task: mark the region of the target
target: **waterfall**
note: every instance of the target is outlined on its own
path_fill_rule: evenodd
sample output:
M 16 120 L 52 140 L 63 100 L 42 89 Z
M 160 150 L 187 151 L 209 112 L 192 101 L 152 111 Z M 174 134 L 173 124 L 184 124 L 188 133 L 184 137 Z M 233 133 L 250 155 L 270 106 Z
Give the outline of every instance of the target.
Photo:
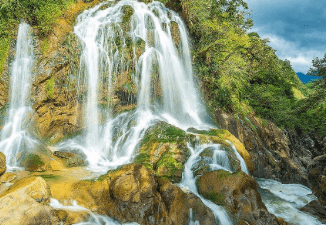
M 141 140 L 146 130 L 158 120 L 162 120 L 181 128 L 186 129 L 190 127 L 205 128 L 211 127 L 204 122 L 207 117 L 204 106 L 201 101 L 192 72 L 191 58 L 186 28 L 180 17 L 174 12 L 166 8 L 162 3 L 154 2 L 147 5 L 133 0 L 122 0 L 115 4 L 108 2 L 102 3 L 91 9 L 85 11 L 78 17 L 74 32 L 81 42 L 83 47 L 79 73 L 81 86 L 87 90 L 85 104 L 85 133 L 82 138 L 67 141 L 56 147 L 60 149 L 78 149 L 83 151 L 87 156 L 89 167 L 93 170 L 106 170 L 130 162 L 137 146 Z M 136 107 L 133 111 L 114 116 L 112 102 L 122 80 L 128 80 L 127 86 L 134 91 Z M 108 107 L 104 110 L 99 108 L 98 103 L 104 98 L 108 99 Z M 106 90 L 105 97 L 100 90 Z M 173 40 L 178 37 L 177 43 Z
M 6 156 L 9 169 L 12 167 L 17 167 L 19 159 L 22 153 L 33 146 L 35 142 L 28 134 L 26 130 L 26 125 L 28 117 L 28 113 L 32 110 L 29 103 L 30 90 L 31 84 L 33 60 L 33 44 L 32 40 L 31 29 L 29 25 L 25 23 L 20 23 L 18 31 L 18 35 L 16 45 L 16 53 L 15 58 L 12 64 L 10 80 L 10 103 L 9 108 L 3 129 L 1 134 L 0 149 Z

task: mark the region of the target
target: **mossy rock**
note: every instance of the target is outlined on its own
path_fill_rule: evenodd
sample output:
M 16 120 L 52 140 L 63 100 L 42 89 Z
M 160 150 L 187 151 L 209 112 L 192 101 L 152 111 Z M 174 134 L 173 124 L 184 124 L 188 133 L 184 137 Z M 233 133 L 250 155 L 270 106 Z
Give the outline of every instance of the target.
M 149 145 L 152 143 L 158 142 L 165 143 L 172 143 L 172 142 L 176 143 L 185 144 L 187 136 L 185 131 L 184 131 L 165 122 L 158 122 L 157 124 L 148 129 L 144 137 L 142 142 L 142 146 L 145 145 Z
M 187 136 L 186 132 L 169 124 L 165 122 L 158 122 L 158 123 L 149 128 L 146 132 L 140 147 L 139 154 L 135 158 L 135 162 L 145 165 L 148 168 L 154 170 L 157 176 L 169 178 L 172 182 L 177 182 L 181 181 L 182 174 L 184 167 L 184 165 L 188 158 L 190 154 L 189 150 L 187 147 Z
M 66 167 L 73 167 L 86 166 L 86 156 L 84 153 L 78 152 L 70 152 L 60 151 L 56 151 L 52 154 L 55 156 L 63 160 L 65 164 Z
M 155 167 L 155 171 L 157 175 L 157 176 L 170 178 L 169 179 L 173 182 L 180 182 L 182 177 L 182 173 L 184 169 L 184 167 L 182 163 L 173 157 L 174 155 L 175 154 L 169 151 L 165 151 L 162 155 L 157 163 L 156 163 Z
M 31 153 L 29 154 L 27 154 L 23 159 L 21 163 L 22 166 L 26 168 L 27 171 L 36 172 L 41 172 L 46 170 L 45 164 L 41 157 L 37 154 Z

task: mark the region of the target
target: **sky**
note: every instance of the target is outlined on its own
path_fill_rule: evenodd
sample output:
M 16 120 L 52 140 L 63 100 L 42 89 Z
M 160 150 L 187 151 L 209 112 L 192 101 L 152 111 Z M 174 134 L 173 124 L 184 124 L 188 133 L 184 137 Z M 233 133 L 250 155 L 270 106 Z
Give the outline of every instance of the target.
M 275 49 L 278 57 L 282 59 L 288 59 L 290 62 L 295 72 L 301 72 L 306 73 L 311 66 L 312 68 L 312 59 L 315 57 L 323 58 L 324 54 L 326 51 L 326 0 L 246 0 L 251 11 L 251 17 L 255 24 L 251 31 L 256 32 L 263 38 L 269 38 L 270 41 L 269 45 Z

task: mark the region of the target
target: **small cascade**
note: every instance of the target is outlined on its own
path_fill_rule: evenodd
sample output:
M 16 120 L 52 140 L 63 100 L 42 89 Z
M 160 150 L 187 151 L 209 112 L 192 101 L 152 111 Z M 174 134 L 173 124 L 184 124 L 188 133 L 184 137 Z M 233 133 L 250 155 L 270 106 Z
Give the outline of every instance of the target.
M 68 210 L 71 211 L 86 211 L 88 212 L 90 216 L 87 222 L 81 222 L 74 225 L 120 225 L 120 223 L 114 220 L 107 216 L 95 214 L 89 210 L 83 207 L 78 205 L 74 200 L 72 203 L 72 205 L 68 206 L 62 205 L 58 200 L 51 198 L 50 203 L 49 205 L 54 209 Z M 138 225 L 138 223 L 124 223 L 124 225 Z
M 229 160 L 227 152 L 224 151 L 219 149 L 219 145 L 213 145 L 210 147 L 214 149 L 213 155 L 213 159 L 211 164 L 210 165 L 211 169 L 214 170 L 224 170 L 232 173 L 232 169 L 231 167 L 230 160 Z
M 18 166 L 18 162 L 21 155 L 26 150 L 32 148 L 36 143 L 28 134 L 26 130 L 26 125 L 28 121 L 28 115 L 32 110 L 29 101 L 31 83 L 33 60 L 33 44 L 31 30 L 30 26 L 25 23 L 21 23 L 19 26 L 16 48 L 16 53 L 15 58 L 12 64 L 10 80 L 10 103 L 4 127 L 1 134 L 0 145 L 1 151 L 6 155 L 8 167 L 10 169 Z
M 247 174 L 249 175 L 249 171 L 246 164 L 244 160 L 238 152 L 235 146 L 228 140 L 226 140 L 230 145 L 234 152 L 237 158 L 240 162 L 241 170 Z
M 189 224 L 187 225 L 200 225 L 199 221 L 193 221 L 193 215 L 192 208 L 190 208 L 189 211 Z
M 277 181 L 268 179 L 258 178 L 257 181 L 259 185 L 264 190 L 260 190 L 261 197 L 269 212 L 279 217 L 283 218 L 288 222 L 292 224 L 299 225 L 304 225 L 308 224 L 315 225 L 321 225 L 324 224 L 308 214 L 299 210 L 304 206 L 313 200 L 317 199 L 312 193 L 310 189 L 300 184 L 283 184 Z M 269 191 L 264 191 L 265 188 Z
M 212 145 L 204 144 L 206 145 L 196 145 L 194 148 L 189 145 L 188 146 L 191 152 L 191 155 L 185 165 L 185 169 L 182 176 L 182 181 L 180 185 L 181 187 L 189 189 L 190 191 L 201 199 L 205 205 L 211 209 L 215 216 L 216 220 L 218 220 L 220 225 L 231 225 L 232 223 L 231 219 L 230 219 L 225 210 L 221 206 L 217 205 L 210 201 L 202 197 L 198 192 L 196 185 L 196 179 L 192 170 L 193 166 L 198 162 L 200 153 L 201 153 L 206 149 L 209 147 L 214 149 L 215 150 L 220 151 L 219 147 L 220 146 L 216 144 Z M 229 170 L 228 168 L 224 168 L 222 165 L 213 163 L 211 165 L 212 168 L 216 168 L 220 169 Z M 214 157 L 214 162 L 218 163 L 221 161 Z M 224 161 L 224 157 L 222 157 L 222 161 Z
M 205 128 L 211 127 L 205 123 L 206 114 L 204 105 L 202 105 L 192 72 L 191 58 L 186 28 L 180 17 L 174 12 L 166 8 L 162 3 L 154 2 L 147 4 L 138 2 L 134 0 L 123 0 L 116 3 L 108 2 L 100 4 L 93 8 L 84 12 L 78 17 L 74 32 L 81 41 L 83 48 L 79 73 L 80 77 L 80 90 L 87 90 L 84 107 L 85 111 L 85 134 L 81 137 L 61 143 L 57 148 L 62 149 L 79 149 L 86 154 L 89 166 L 93 170 L 106 172 L 108 168 L 113 168 L 130 162 L 146 130 L 157 121 L 162 120 L 181 128 L 186 129 L 190 127 Z M 134 110 L 114 116 L 113 109 L 113 104 L 115 96 L 123 97 L 126 92 L 136 106 Z M 99 102 L 107 99 L 107 106 L 105 110 L 99 108 Z M 120 88 L 125 91 L 120 93 Z

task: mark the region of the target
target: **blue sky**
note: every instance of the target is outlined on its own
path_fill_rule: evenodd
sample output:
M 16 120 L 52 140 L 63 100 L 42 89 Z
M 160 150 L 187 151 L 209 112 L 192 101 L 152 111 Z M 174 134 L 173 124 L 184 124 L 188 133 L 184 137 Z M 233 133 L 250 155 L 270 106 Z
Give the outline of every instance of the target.
M 282 59 L 286 59 L 290 60 L 292 66 L 296 72 L 301 72 L 306 73 L 308 69 L 312 66 L 311 62 L 314 57 L 322 58 L 326 50 L 326 0 L 246 0 L 251 11 L 251 17 L 254 21 L 255 24 L 252 30 L 256 32 L 263 38 L 269 38 L 270 42 L 269 45 L 276 49 L 278 57 Z

